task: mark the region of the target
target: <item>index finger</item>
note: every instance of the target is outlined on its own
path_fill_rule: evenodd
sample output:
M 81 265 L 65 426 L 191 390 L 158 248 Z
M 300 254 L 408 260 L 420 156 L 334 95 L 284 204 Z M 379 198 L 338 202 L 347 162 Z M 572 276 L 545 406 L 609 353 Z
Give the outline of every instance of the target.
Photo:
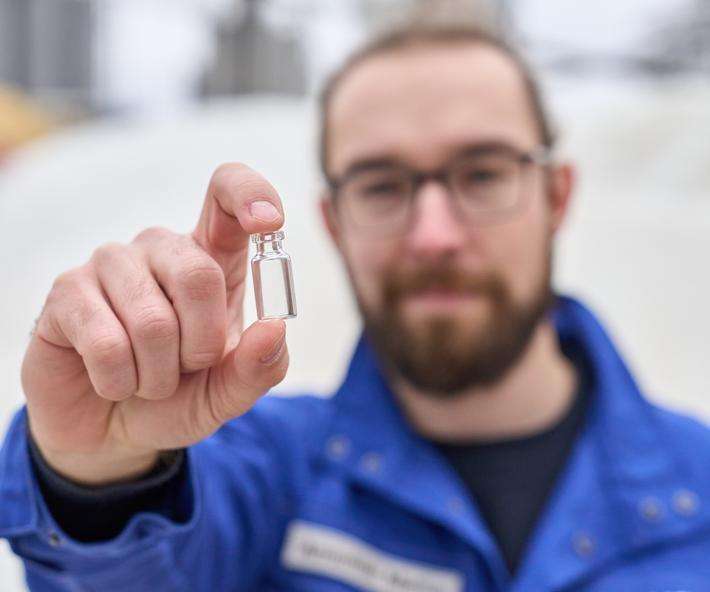
M 261 175 L 244 164 L 238 163 L 228 163 L 219 166 L 213 174 L 210 181 L 198 224 L 192 233 L 192 238 L 219 263 L 224 273 L 228 292 L 243 281 L 246 273 L 246 255 L 251 234 L 275 231 L 283 225 L 284 217 L 282 203 L 274 187 Z

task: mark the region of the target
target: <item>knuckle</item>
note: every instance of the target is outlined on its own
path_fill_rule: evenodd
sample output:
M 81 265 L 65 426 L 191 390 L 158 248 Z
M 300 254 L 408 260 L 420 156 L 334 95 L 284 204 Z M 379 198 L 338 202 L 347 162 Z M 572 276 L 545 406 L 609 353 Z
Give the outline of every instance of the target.
M 116 369 L 112 372 L 110 380 L 104 380 L 99 383 L 93 385 L 96 393 L 101 397 L 111 401 L 120 401 L 129 398 L 135 394 L 136 388 L 135 382 L 130 372 L 120 371 L 124 369 L 122 367 L 120 370 Z
M 128 305 L 162 297 L 162 294 L 158 285 L 149 270 L 145 269 L 145 263 L 133 253 L 128 245 L 113 242 L 105 244 L 95 250 L 93 257 L 98 267 L 102 269 L 100 276 L 107 278 L 119 274 L 121 287 L 117 296 L 120 296 L 122 302 Z
M 52 286 L 52 290 L 58 289 L 60 290 L 74 282 L 75 274 L 75 270 L 70 270 L 60 273 L 54 280 Z
M 103 366 L 114 367 L 122 365 L 131 352 L 130 344 L 127 339 L 120 335 L 108 332 L 93 336 L 89 341 L 89 348 L 97 364 Z
M 156 400 L 168 398 L 174 393 L 177 387 L 177 381 L 170 379 L 157 379 L 150 381 L 150 383 L 141 388 L 137 394 L 138 397 L 147 399 Z
M 61 273 L 54 279 L 48 298 L 55 298 L 58 296 L 65 294 L 70 290 L 75 289 L 80 282 L 83 272 L 83 268 L 74 268 Z
M 178 338 L 179 328 L 176 320 L 172 314 L 169 314 L 160 308 L 153 306 L 146 306 L 138 311 L 135 316 L 135 328 L 136 334 L 139 339 L 151 341 L 167 341 Z
M 118 242 L 109 242 L 101 245 L 94 250 L 91 257 L 91 262 L 99 266 L 111 265 L 121 253 L 123 253 L 126 246 Z
M 216 347 L 209 351 L 204 351 L 188 352 L 183 355 L 183 363 L 187 369 L 202 369 L 211 367 L 220 361 L 221 355 L 220 348 Z
M 127 283 L 125 294 L 126 301 L 129 303 L 136 303 L 145 301 L 157 296 L 159 297 L 158 291 L 158 287 L 150 277 L 146 276 L 140 276 L 134 280 Z
M 170 254 L 176 258 L 181 258 L 197 253 L 207 256 L 199 244 L 191 235 L 180 234 L 173 237 L 170 241 Z
M 151 242 L 159 241 L 172 236 L 174 232 L 167 228 L 162 226 L 152 226 L 141 231 L 133 237 L 132 243 Z
M 177 279 L 177 286 L 186 296 L 189 300 L 205 301 L 210 299 L 225 286 L 225 280 L 223 272 L 216 262 L 211 262 L 203 258 L 198 260 L 186 262 Z
M 70 321 L 71 326 L 76 327 L 78 331 L 82 331 L 94 323 L 95 320 L 97 319 L 101 312 L 99 307 L 79 297 L 75 299 L 72 307 L 66 312 L 67 316 L 66 318 Z

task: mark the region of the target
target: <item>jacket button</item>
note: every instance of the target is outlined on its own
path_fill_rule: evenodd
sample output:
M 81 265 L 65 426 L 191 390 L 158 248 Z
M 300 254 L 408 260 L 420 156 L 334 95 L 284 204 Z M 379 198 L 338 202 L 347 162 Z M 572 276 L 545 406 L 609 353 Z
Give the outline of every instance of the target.
M 694 492 L 684 489 L 680 489 L 673 494 L 672 505 L 675 512 L 684 516 L 689 516 L 693 515 L 697 512 L 699 504 L 698 496 Z
M 327 450 L 329 456 L 335 459 L 342 459 L 349 453 L 350 447 L 350 443 L 349 439 L 341 435 L 336 435 L 329 439 L 326 446 Z
M 572 542 L 573 549 L 578 556 L 587 558 L 595 552 L 595 542 L 587 533 L 581 532 L 575 535 Z
M 48 541 L 51 546 L 56 547 L 60 546 L 62 541 L 58 533 L 54 531 L 50 531 L 48 534 Z
M 368 452 L 361 457 L 360 463 L 363 468 L 368 472 L 372 473 L 376 473 L 380 471 L 381 466 L 382 462 L 382 457 L 380 453 L 374 452 Z
M 639 505 L 639 513 L 643 519 L 649 522 L 655 522 L 661 519 L 663 511 L 660 501 L 654 497 L 647 497 L 642 500 Z

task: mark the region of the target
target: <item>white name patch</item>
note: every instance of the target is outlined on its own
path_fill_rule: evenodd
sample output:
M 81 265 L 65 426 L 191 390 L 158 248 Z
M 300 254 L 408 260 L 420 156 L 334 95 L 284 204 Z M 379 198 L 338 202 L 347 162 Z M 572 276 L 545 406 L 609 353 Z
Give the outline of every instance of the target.
M 292 569 L 325 576 L 348 583 L 370 592 L 462 592 L 464 585 L 463 575 L 454 571 L 431 566 L 418 562 L 402 559 L 381 551 L 358 539 L 335 529 L 295 520 L 289 527 L 281 558 L 283 565 Z

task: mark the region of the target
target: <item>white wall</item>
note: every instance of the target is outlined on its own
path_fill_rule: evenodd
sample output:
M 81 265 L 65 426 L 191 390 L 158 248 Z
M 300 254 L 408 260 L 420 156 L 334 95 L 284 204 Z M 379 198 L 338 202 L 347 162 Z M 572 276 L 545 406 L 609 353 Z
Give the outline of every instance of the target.
M 242 160 L 267 176 L 281 193 L 287 214 L 285 247 L 293 258 L 299 314 L 287 327 L 292 362 L 288 377 L 278 390 L 286 393 L 310 388 L 325 394 L 341 378 L 358 326 L 348 289 L 338 262 L 322 231 L 316 209 L 315 129 L 310 103 L 258 97 L 213 105 L 182 117 L 177 123 L 104 122 L 71 129 L 28 150 L 0 178 L 0 264 L 5 287 L 0 292 L 0 372 L 5 383 L 0 404 L 0 431 L 4 431 L 13 411 L 22 403 L 19 368 L 33 323 L 56 274 L 85 262 L 97 246 L 108 241 L 127 242 L 143 228 L 157 224 L 185 233 L 195 225 L 210 172 L 222 161 Z M 704 367 L 708 353 L 710 282 L 706 258 L 710 250 L 710 173 L 702 141 L 710 131 L 710 90 L 691 86 L 663 89 L 568 87 L 557 84 L 552 90 L 564 134 L 564 152 L 575 156 L 580 172 L 578 199 L 558 247 L 558 285 L 584 298 L 605 320 L 654 400 L 710 418 L 710 378 Z M 0 581 L 5 592 L 23 591 L 18 563 L 4 548 L 0 548 Z M 249 292 L 246 308 L 254 320 L 253 301 Z

